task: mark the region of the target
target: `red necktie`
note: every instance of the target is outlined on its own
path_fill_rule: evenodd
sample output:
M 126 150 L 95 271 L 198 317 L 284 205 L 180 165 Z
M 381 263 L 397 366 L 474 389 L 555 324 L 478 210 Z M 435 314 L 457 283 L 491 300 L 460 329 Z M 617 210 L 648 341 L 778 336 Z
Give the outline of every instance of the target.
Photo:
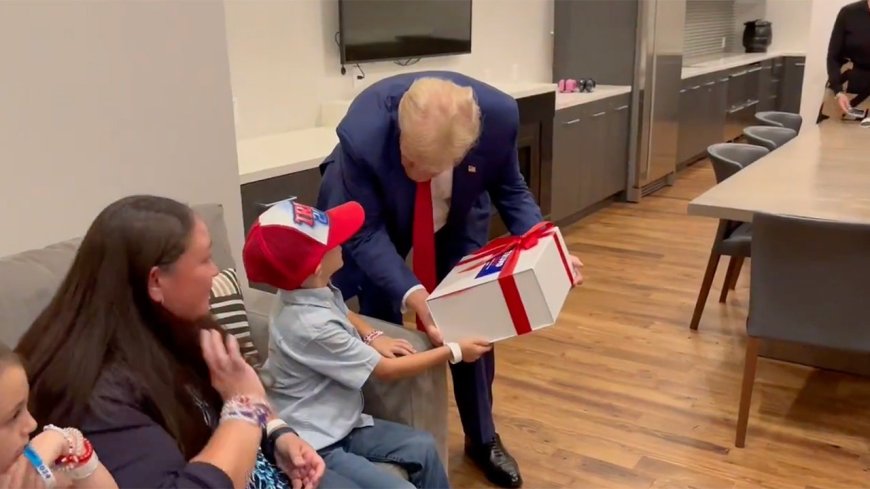
M 432 292 L 437 284 L 436 267 L 433 205 L 432 200 L 431 181 L 417 183 L 415 201 L 413 231 L 413 271 L 418 279 L 428 292 Z M 418 329 L 423 330 L 423 326 L 418 316 L 417 321 Z

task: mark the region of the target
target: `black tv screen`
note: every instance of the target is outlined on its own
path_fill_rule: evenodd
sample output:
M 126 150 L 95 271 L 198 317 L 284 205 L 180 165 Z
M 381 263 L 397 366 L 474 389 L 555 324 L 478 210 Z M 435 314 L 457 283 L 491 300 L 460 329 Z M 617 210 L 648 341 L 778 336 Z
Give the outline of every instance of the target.
M 471 53 L 471 0 L 339 0 L 340 27 L 339 40 L 342 63 L 354 63 L 383 60 L 408 59 L 442 55 Z

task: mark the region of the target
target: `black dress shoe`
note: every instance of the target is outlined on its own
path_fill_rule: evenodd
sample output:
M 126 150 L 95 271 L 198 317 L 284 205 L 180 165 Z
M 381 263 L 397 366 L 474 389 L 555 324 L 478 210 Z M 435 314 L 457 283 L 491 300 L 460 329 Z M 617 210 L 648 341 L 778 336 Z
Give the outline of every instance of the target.
M 512 489 L 520 488 L 523 482 L 517 462 L 509 453 L 502 443 L 500 438 L 498 434 L 491 443 L 474 446 L 466 439 L 465 453 L 484 473 L 489 481 L 501 487 Z

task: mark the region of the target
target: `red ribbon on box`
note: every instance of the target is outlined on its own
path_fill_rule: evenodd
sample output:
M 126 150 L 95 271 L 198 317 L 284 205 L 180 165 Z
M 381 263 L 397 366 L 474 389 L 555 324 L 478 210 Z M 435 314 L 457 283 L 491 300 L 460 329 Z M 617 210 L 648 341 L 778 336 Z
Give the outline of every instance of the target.
M 510 236 L 495 239 L 470 256 L 460 261 L 456 266 L 474 263 L 459 272 L 464 273 L 475 269 L 481 265 L 481 261 L 510 252 L 510 255 L 499 273 L 498 280 L 517 334 L 522 335 L 532 331 L 531 325 L 521 297 L 513 274 L 521 253 L 537 246 L 542 239 L 552 237 L 556 242 L 569 282 L 573 285 L 573 274 L 566 253 L 557 237 L 554 223 L 544 221 L 534 226 L 527 232 L 521 236 Z

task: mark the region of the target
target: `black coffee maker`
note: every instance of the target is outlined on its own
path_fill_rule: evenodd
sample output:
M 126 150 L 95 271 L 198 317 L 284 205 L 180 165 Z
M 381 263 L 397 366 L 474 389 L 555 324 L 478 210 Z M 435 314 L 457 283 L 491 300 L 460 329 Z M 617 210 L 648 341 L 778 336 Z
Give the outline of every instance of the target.
M 744 23 L 745 26 L 743 36 L 743 45 L 747 53 L 761 53 L 766 52 L 772 41 L 772 29 L 771 22 L 764 20 L 758 19 L 756 20 L 748 21 Z

